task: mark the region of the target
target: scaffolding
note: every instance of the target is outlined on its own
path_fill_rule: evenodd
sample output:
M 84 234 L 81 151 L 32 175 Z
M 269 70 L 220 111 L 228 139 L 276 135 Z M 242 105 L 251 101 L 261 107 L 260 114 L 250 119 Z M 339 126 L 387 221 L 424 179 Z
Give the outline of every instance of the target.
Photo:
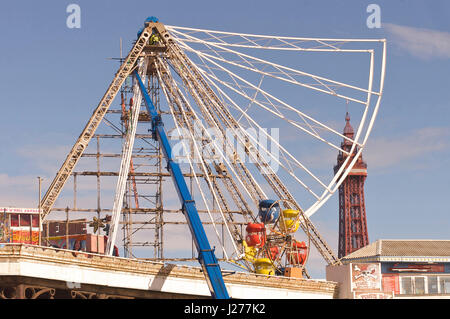
M 163 186 L 166 182 L 170 182 L 170 173 L 165 170 L 163 156 L 158 142 L 152 138 L 151 134 L 141 132 L 136 134 L 137 142 L 133 150 L 132 160 L 125 193 L 120 224 L 122 237 L 121 242 L 124 257 L 148 260 L 171 261 L 192 261 L 197 260 L 195 248 L 192 243 L 190 256 L 182 257 L 166 257 L 164 253 L 164 230 L 168 227 L 179 226 L 186 227 L 187 223 L 182 215 L 182 208 L 165 208 L 163 198 Z M 109 159 L 120 159 L 123 155 L 118 152 L 107 152 L 102 150 L 102 141 L 117 140 L 122 144 L 126 133 L 126 124 L 129 119 L 129 112 L 127 105 L 133 94 L 129 79 L 120 89 L 121 100 L 119 105 L 108 110 L 104 119 L 106 126 L 116 132 L 99 132 L 93 135 L 91 150 L 95 147 L 95 152 L 85 151 L 80 158 L 96 160 L 87 170 L 77 170 L 72 172 L 71 177 L 73 187 L 71 192 L 72 204 L 65 207 L 53 207 L 51 211 L 59 217 L 58 219 L 48 219 L 43 226 L 47 231 L 44 232 L 43 245 L 49 245 L 48 228 L 51 223 L 63 222 L 67 225 L 62 235 L 67 248 L 70 234 L 68 225 L 81 223 L 92 229 L 94 234 L 108 234 L 108 218 L 112 212 L 112 208 L 102 206 L 102 180 L 109 177 L 117 178 L 119 171 L 102 169 L 102 160 Z M 78 197 L 80 180 L 94 177 L 96 182 L 95 199 L 96 205 L 92 207 L 80 207 Z M 169 115 L 168 110 L 161 110 L 160 99 L 160 86 L 156 76 L 152 75 L 149 79 L 147 89 L 159 112 Z M 138 122 L 143 130 L 149 127 L 150 118 L 147 111 L 140 110 Z M 194 176 L 205 178 L 205 176 L 190 169 L 183 174 L 189 180 L 190 191 L 194 192 Z M 243 236 L 244 226 L 248 223 L 242 219 L 233 222 L 239 230 L 240 236 Z M 225 180 L 229 183 L 230 177 L 209 171 L 210 178 Z M 222 242 L 224 240 L 224 222 L 214 222 L 221 227 Z M 242 215 L 242 211 L 230 210 L 225 212 L 230 215 Z M 140 254 L 134 254 L 135 248 L 140 248 Z M 208 211 L 204 209 L 199 209 L 199 213 L 204 214 Z M 219 213 L 218 209 L 213 207 L 212 212 Z M 84 219 L 76 218 L 80 216 L 90 216 Z M 225 260 L 224 252 L 219 260 Z M 212 222 L 204 221 L 205 226 Z M 95 221 L 101 224 L 95 225 Z

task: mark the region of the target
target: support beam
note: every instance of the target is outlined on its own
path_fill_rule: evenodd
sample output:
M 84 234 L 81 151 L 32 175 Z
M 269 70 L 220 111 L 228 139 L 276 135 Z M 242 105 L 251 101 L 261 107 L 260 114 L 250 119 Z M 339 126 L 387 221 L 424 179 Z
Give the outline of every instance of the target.
M 178 163 L 174 159 L 169 141 L 165 131 L 161 117 L 154 106 L 138 73 L 134 71 L 134 75 L 138 82 L 148 111 L 152 119 L 152 131 L 154 138 L 159 141 L 168 164 L 168 169 L 171 174 L 181 202 L 184 213 L 188 222 L 189 227 L 193 236 L 199 256 L 198 259 L 202 267 L 212 296 L 218 299 L 228 299 L 229 297 L 224 282 L 220 266 L 214 252 L 211 248 L 196 207 L 195 202 L 192 198 L 185 180 Z

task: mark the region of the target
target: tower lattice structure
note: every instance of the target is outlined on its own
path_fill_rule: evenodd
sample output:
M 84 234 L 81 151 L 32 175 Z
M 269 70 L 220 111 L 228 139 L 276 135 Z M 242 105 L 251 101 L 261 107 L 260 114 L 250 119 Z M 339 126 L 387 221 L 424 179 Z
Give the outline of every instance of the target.
M 364 162 L 361 154 L 346 178 L 339 188 L 339 231 L 338 254 L 339 259 L 367 245 L 369 242 L 367 227 L 367 222 L 365 204 L 364 187 L 364 183 L 367 176 L 367 164 Z M 350 123 L 350 117 L 347 111 L 346 118 L 346 123 L 343 134 L 350 139 L 354 139 L 354 130 Z M 337 164 L 334 168 L 335 175 L 349 155 L 339 151 L 337 159 Z M 342 149 L 348 152 L 351 152 L 352 143 L 344 139 L 341 145 Z M 354 157 L 358 150 L 356 146 L 350 156 Z M 346 165 L 348 165 L 354 158 L 350 158 Z

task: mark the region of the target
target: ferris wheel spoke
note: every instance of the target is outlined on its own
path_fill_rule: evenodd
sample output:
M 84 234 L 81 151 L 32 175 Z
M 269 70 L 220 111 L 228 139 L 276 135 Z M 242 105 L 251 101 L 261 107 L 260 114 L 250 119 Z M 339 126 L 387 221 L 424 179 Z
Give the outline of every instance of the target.
M 230 163 L 227 158 L 223 158 L 224 157 L 219 147 L 215 144 L 215 140 L 210 139 L 211 143 L 215 145 L 214 146 L 213 146 L 215 150 L 217 149 L 219 153 L 225 161 L 232 171 L 234 175 L 238 178 L 238 180 L 247 192 L 251 198 L 251 195 L 247 187 L 243 182 L 240 175 L 236 173 L 235 169 L 233 167 Z M 242 202 L 242 195 L 237 191 L 236 186 L 233 186 L 237 195 L 241 200 Z M 198 106 L 202 107 L 203 103 L 199 100 L 197 95 L 196 99 Z M 192 114 L 195 116 L 196 120 L 200 120 L 199 119 L 195 111 L 192 108 Z M 249 211 L 248 207 L 246 205 L 244 201 L 244 206 L 246 207 L 247 211 Z M 203 131 L 207 130 L 205 129 L 203 125 L 202 127 Z M 206 131 L 206 136 L 210 134 Z M 201 121 L 197 122 L 201 125 Z M 234 185 L 234 182 L 230 184 Z M 192 95 L 196 95 L 195 93 Z
M 208 30 L 183 27 L 173 26 L 167 26 L 167 29 L 171 31 L 172 34 L 178 34 L 179 37 L 184 37 L 187 35 L 199 35 L 207 33 L 210 35 L 217 34 L 222 38 L 226 38 L 230 39 L 227 43 L 228 46 L 246 48 L 272 50 L 290 50 L 299 51 L 328 52 L 346 52 L 359 53 L 368 52 L 368 49 L 347 49 L 339 48 L 338 44 L 370 43 L 381 42 L 384 40 L 376 39 L 341 39 L 319 38 L 292 37 L 268 35 L 260 35 Z M 243 38 L 244 36 L 248 38 L 252 38 L 254 43 L 255 42 L 266 40 L 269 42 L 264 45 L 258 44 L 257 45 L 251 44 Z M 299 46 L 295 43 L 301 43 L 305 46 Z M 274 42 L 279 44 L 268 45 Z M 186 41 L 190 39 L 182 39 Z M 190 40 L 191 42 L 195 42 L 194 40 Z M 221 42 L 215 44 L 221 44 Z M 323 47 L 329 47 L 326 49 Z
M 322 82 L 329 82 L 334 84 L 334 85 L 346 87 L 365 92 L 368 90 L 366 89 L 354 86 L 315 75 L 298 70 L 290 68 L 285 67 L 268 61 L 256 58 L 252 56 L 241 53 L 224 47 L 225 46 L 231 46 L 226 43 L 217 44 L 197 38 L 195 38 L 192 36 L 187 36 L 191 39 L 197 39 L 198 42 L 201 43 L 209 48 L 209 50 L 215 53 L 220 56 L 217 52 L 217 50 L 212 49 L 211 46 L 215 46 L 226 52 L 230 52 L 237 55 L 244 60 L 243 55 L 251 59 L 259 61 L 259 63 L 267 64 L 271 65 L 277 69 L 281 73 L 286 75 L 290 77 L 288 72 L 281 70 L 283 68 L 294 73 L 305 76 L 308 76 L 315 79 L 320 85 L 326 85 Z M 193 42 L 181 39 L 178 37 L 174 37 L 182 44 L 185 42 Z M 317 41 L 327 46 L 332 46 L 319 39 Z M 337 47 L 333 46 L 335 52 L 341 52 Z M 327 84 L 327 88 L 334 94 L 334 91 Z M 232 61 L 225 59 L 223 59 L 225 63 L 229 63 Z M 367 53 L 372 53 L 372 50 L 363 50 Z M 287 44 L 292 45 L 285 41 L 278 38 L 279 39 Z M 379 94 L 379 92 L 372 92 L 375 94 Z M 364 104 L 361 100 L 360 104 Z M 347 41 L 342 41 L 343 44 Z
M 290 171 L 288 170 L 286 170 L 288 173 L 290 175 L 301 185 L 308 191 L 316 198 L 318 199 L 319 198 L 317 194 L 314 193 L 309 187 Z M 277 161 L 280 166 L 285 167 L 281 162 L 279 162 L 278 158 L 273 157 L 273 156 L 270 152 L 266 152 L 276 161 Z M 262 166 L 266 169 L 268 168 L 271 170 L 271 174 L 275 174 L 268 164 L 264 162 Z M 256 143 L 258 143 L 257 139 L 256 141 L 251 135 L 250 138 L 251 139 Z M 259 157 L 256 157 L 256 160 L 260 160 L 261 159 L 260 155 Z M 223 91 L 222 93 L 225 97 L 226 95 Z M 239 134 L 236 135 L 239 136 Z M 241 142 L 242 144 L 242 139 Z
M 237 79 L 241 81 L 253 89 L 254 89 L 261 93 L 267 100 L 271 99 L 278 103 L 285 108 L 298 114 L 301 118 L 305 118 L 324 129 L 348 141 L 353 144 L 356 143 L 356 145 L 361 146 L 361 145 L 350 138 L 342 134 L 322 123 L 309 116 L 276 97 L 259 88 L 248 81 L 239 76 L 208 58 L 203 56 L 204 59 L 212 63 L 225 72 L 233 79 Z M 315 137 L 330 145 L 332 147 L 345 153 L 345 151 L 325 140 L 316 134 L 309 131 L 298 125 L 294 122 L 278 112 L 272 110 L 263 103 L 257 101 L 253 102 L 258 105 L 280 118 L 286 121 L 310 135 Z M 209 73 L 202 69 L 202 73 L 208 73 L 218 82 L 239 94 L 244 97 L 250 101 L 253 100 L 246 93 L 238 90 L 228 83 L 222 80 L 214 73 Z M 277 109 L 275 105 L 271 102 L 270 102 L 273 107 Z M 196 54 L 202 55 L 201 54 L 196 52 Z
M 285 165 L 279 161 L 280 160 L 270 152 L 253 137 L 249 134 L 248 136 L 253 142 L 257 144 L 259 148 L 260 148 L 279 165 L 303 187 L 309 192 L 317 199 L 320 197 L 309 187 L 294 174 L 292 170 L 287 169 Z M 318 182 L 326 189 L 328 187 L 313 174 L 302 164 L 298 161 L 286 150 L 275 140 L 269 135 L 258 125 L 258 126 L 264 134 L 280 147 L 296 162 L 298 166 L 304 170 Z M 226 96 L 236 107 L 238 105 L 221 91 L 221 94 Z M 260 160 L 261 156 L 257 156 L 255 160 Z M 264 163 L 263 166 L 270 167 L 267 163 Z M 273 172 L 272 170 L 272 174 L 276 174 Z
M 348 96 L 336 93 L 336 90 L 331 89 L 330 85 L 334 85 L 338 87 L 342 87 L 365 93 L 367 93 L 367 89 L 362 88 L 324 77 L 305 72 L 278 64 L 246 54 L 227 48 L 223 45 L 213 43 L 197 39 L 202 44 L 206 46 L 218 56 L 211 55 L 200 51 L 198 53 L 213 59 L 254 72 L 267 75 L 280 80 L 328 94 L 364 105 L 364 101 Z M 211 48 L 211 46 L 215 47 L 225 52 L 233 54 L 238 56 L 253 67 L 243 65 L 224 58 L 215 50 Z M 243 58 L 264 64 L 269 65 L 282 74 L 287 77 L 281 77 L 269 72 L 263 72 L 255 67 L 254 65 L 249 63 L 248 61 Z M 289 73 L 295 74 L 296 75 L 310 78 L 326 89 L 322 89 L 306 83 L 300 82 L 292 78 Z M 182 40 L 178 39 L 180 45 L 187 50 L 197 53 L 197 51 L 189 46 Z M 380 94 L 377 92 L 371 92 L 374 94 Z M 330 84 L 326 84 L 327 81 Z M 188 36 L 190 38 L 194 37 Z
M 202 159 L 200 166 L 207 181 L 209 189 L 219 209 L 220 213 L 221 221 L 223 221 L 232 242 L 236 254 L 239 254 L 239 250 L 236 245 L 235 238 L 231 233 L 229 226 L 229 220 L 226 219 L 222 208 L 224 202 L 222 199 L 222 205 L 219 201 L 216 192 L 218 190 L 217 185 L 212 185 L 216 182 L 210 180 L 209 176 L 210 172 L 207 170 L 206 165 L 200 153 L 200 147 L 197 143 L 197 139 L 194 135 L 192 128 L 188 126 L 189 121 L 185 112 L 181 104 L 185 104 L 187 102 L 181 94 L 177 97 L 173 96 L 172 98 L 168 95 L 165 83 L 162 78 L 158 67 L 157 69 L 158 75 L 160 79 L 162 88 L 170 107 L 171 112 L 178 131 L 181 137 L 180 126 L 184 124 L 184 127 L 189 128 L 190 138 L 194 145 L 194 148 L 198 158 Z M 212 223 L 216 233 L 217 238 L 221 244 L 221 245 L 228 260 L 229 258 L 224 248 L 224 244 L 221 239 L 217 230 L 216 224 L 212 216 L 200 183 L 196 175 L 191 154 L 183 142 L 183 147 L 187 155 L 187 159 L 194 175 L 197 186 L 201 193 L 203 201 L 208 211 Z M 180 119 L 180 117 L 175 115 L 173 105 L 175 100 L 179 100 L 175 103 L 179 105 L 179 109 L 182 113 L 182 117 L 184 121 Z M 172 83 L 174 89 L 180 94 L 179 90 L 175 83 Z
M 269 108 L 259 101 L 255 100 L 253 103 L 261 107 L 267 111 L 273 114 L 279 118 L 285 121 L 304 132 L 326 144 L 335 149 L 342 152 L 347 153 L 347 151 L 335 145 L 321 137 L 317 134 L 306 129 L 294 121 L 288 118 L 284 115 Z M 252 98 L 221 80 L 216 76 L 208 73 L 203 70 L 201 70 L 205 77 L 207 73 L 213 79 L 219 83 L 230 89 L 236 93 L 249 100 L 252 101 Z M 239 108 L 234 105 L 236 109 L 240 111 L 247 119 L 249 116 Z M 340 132 L 336 134 L 341 135 Z M 322 128 L 325 125 L 321 125 Z
M 319 183 L 324 188 L 329 191 L 328 187 L 317 177 L 301 163 L 291 154 L 275 139 L 258 125 L 253 119 L 245 114 L 235 102 L 222 91 L 221 93 L 237 108 L 243 112 L 241 113 L 256 126 L 259 130 L 261 132 L 281 149 L 284 153 L 288 155 L 291 160 L 293 161 L 301 168 L 305 171 Z M 301 185 L 312 194 L 315 198 L 319 199 L 319 196 L 313 191 L 290 170 L 273 154 L 264 147 L 259 141 L 249 134 L 248 136 L 258 147 L 261 150 L 279 165 Z M 216 89 L 220 90 L 213 81 L 208 81 L 216 87 Z M 208 80 L 208 76 L 204 76 Z
M 306 124 L 314 133 L 309 132 L 305 129 L 297 122 L 287 118 L 282 113 L 277 107 L 277 106 L 270 101 L 264 93 L 263 94 L 266 99 L 269 103 L 269 105 L 273 107 L 275 111 L 272 110 L 263 103 L 250 98 L 245 92 L 242 88 L 242 86 L 237 83 L 236 86 L 240 89 L 240 93 L 234 88 L 233 88 L 231 84 L 221 80 L 217 77 L 213 71 L 209 68 L 211 73 L 209 73 L 214 79 L 248 99 L 252 103 L 258 104 L 259 105 L 270 112 L 278 116 L 278 117 L 299 128 L 311 135 L 330 145 L 332 147 L 344 153 L 348 153 L 345 150 L 327 141 L 320 137 L 316 130 L 307 122 L 302 114 L 298 114 Z M 353 140 L 345 136 L 344 137 L 353 143 Z M 246 112 L 242 112 L 242 115 L 247 116 Z M 209 66 L 205 65 L 207 68 Z M 341 135 L 340 133 L 337 134 Z
M 210 95 L 206 92 L 201 91 L 202 85 L 201 83 L 196 82 L 195 76 L 189 77 L 186 78 L 187 74 L 180 71 L 179 74 L 181 76 L 185 76 L 184 81 L 190 92 L 192 96 L 196 98 L 198 102 L 198 106 L 202 109 L 202 113 L 206 116 L 208 123 L 224 133 L 223 128 L 219 123 L 217 118 L 213 114 L 211 108 L 204 104 L 204 101 L 199 96 L 200 93 L 204 98 L 209 99 Z M 241 181 L 247 186 L 247 182 L 244 182 L 244 176 L 251 183 L 248 185 L 253 185 L 254 189 L 259 194 L 255 197 L 253 193 L 251 197 L 254 201 L 256 205 L 261 198 L 266 198 L 264 192 L 258 183 L 257 184 L 252 175 L 246 168 L 239 160 L 237 157 L 238 162 L 236 163 L 239 165 L 234 165 L 232 160 L 231 167 L 227 161 L 227 163 L 230 167 L 235 175 L 240 177 Z M 182 59 L 177 62 L 181 63 L 178 70 L 187 70 L 188 66 L 184 60 Z M 210 105 L 216 105 L 218 101 L 214 100 L 209 100 Z M 220 110 L 218 115 L 222 116 L 222 120 L 226 121 L 226 117 L 223 117 L 224 114 L 220 114 Z M 249 194 L 251 189 L 246 186 L 245 188 Z M 217 105 L 216 111 L 221 108 L 220 105 Z M 229 146 L 234 152 L 233 146 Z M 242 170 L 243 175 L 238 171 Z M 191 83 L 190 79 L 195 82 Z

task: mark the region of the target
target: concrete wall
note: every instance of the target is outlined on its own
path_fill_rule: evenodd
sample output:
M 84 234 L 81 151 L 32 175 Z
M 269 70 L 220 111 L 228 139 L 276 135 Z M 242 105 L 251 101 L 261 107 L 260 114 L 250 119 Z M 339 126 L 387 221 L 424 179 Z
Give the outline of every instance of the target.
M 351 264 L 345 264 L 347 265 L 329 266 L 326 267 L 326 280 L 336 282 L 338 283 L 338 294 L 337 298 L 342 299 L 353 299 L 353 294 L 351 290 Z

